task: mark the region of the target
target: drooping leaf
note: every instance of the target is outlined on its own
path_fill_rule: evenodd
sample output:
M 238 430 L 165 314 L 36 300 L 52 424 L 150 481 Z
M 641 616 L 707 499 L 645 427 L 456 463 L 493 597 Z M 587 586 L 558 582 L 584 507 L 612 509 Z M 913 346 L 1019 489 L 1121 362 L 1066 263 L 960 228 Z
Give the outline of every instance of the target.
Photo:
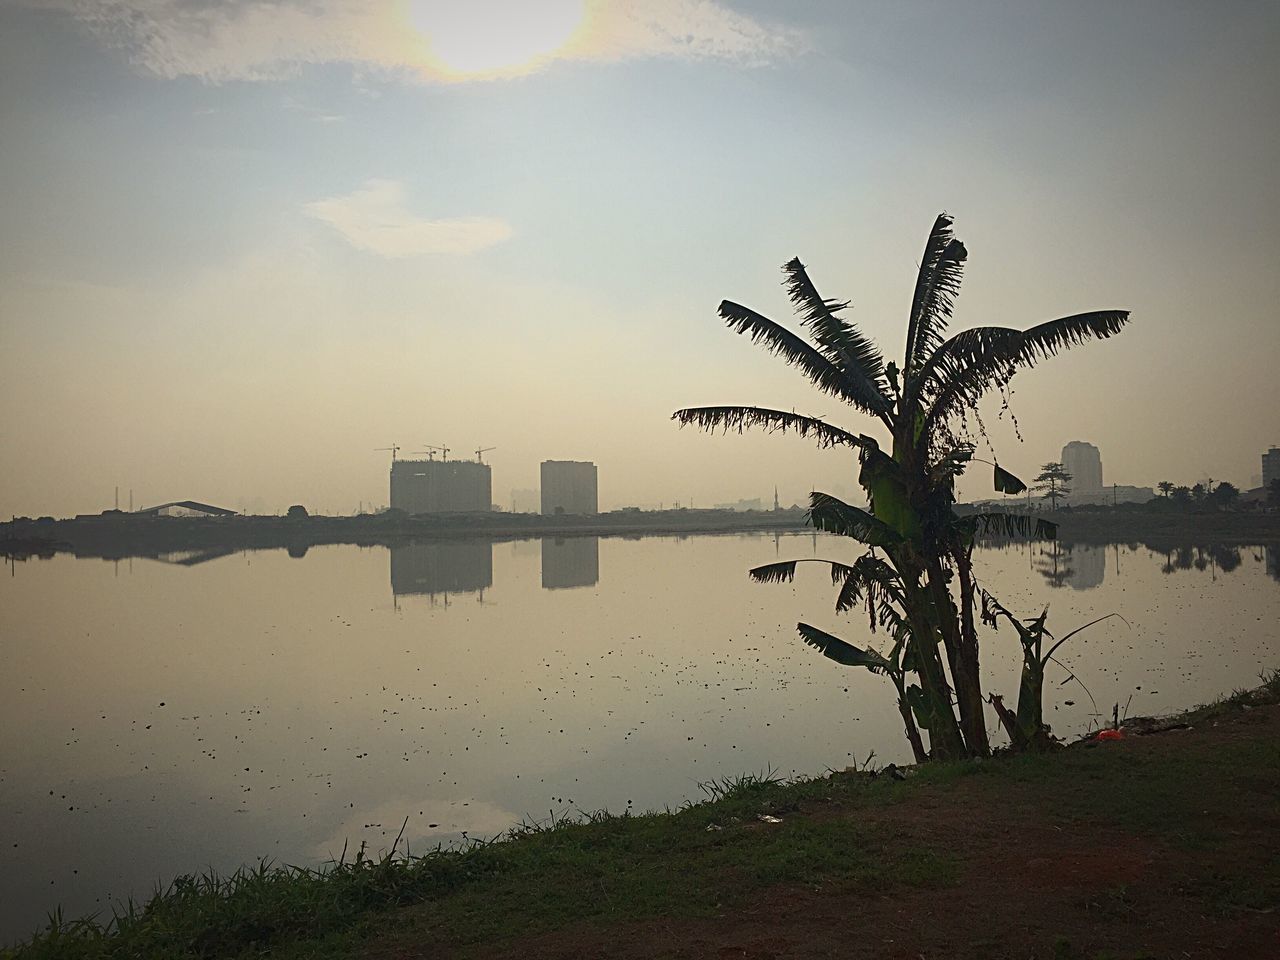
M 809 523 L 817 529 L 849 537 L 871 546 L 889 547 L 902 543 L 902 537 L 886 524 L 860 508 L 854 507 L 828 494 L 815 492 L 811 494 L 811 505 L 808 515 Z
M 794 432 L 803 437 L 814 437 L 821 449 L 841 444 L 858 448 L 867 439 L 826 423 L 820 418 L 805 416 L 791 412 L 748 406 L 712 406 L 680 409 L 671 416 L 682 425 L 693 425 L 708 432 L 716 429 L 735 430 L 741 434 L 747 427 L 760 427 L 769 432 Z
M 790 582 L 794 579 L 797 561 L 785 561 L 760 566 L 749 570 L 749 575 L 753 580 L 763 583 L 775 583 Z
M 893 666 L 881 655 L 875 651 L 858 648 L 824 631 L 802 622 L 797 625 L 797 631 L 805 643 L 818 650 L 826 657 L 844 665 L 864 667 L 874 673 L 885 673 Z
M 762 343 L 772 352 L 803 371 L 818 388 L 843 400 L 889 424 L 890 405 L 872 382 L 855 378 L 841 369 L 819 351 L 801 338 L 775 322 L 748 308 L 726 300 L 721 303 L 719 313 L 736 332 L 749 334 L 753 342 Z
M 1016 495 L 1023 492 L 1027 489 L 1026 484 L 1013 474 L 1003 469 L 997 463 L 994 467 L 994 486 L 997 492 Z
M 882 395 L 888 405 L 887 385 L 883 357 L 875 344 L 852 324 L 836 314 L 848 307 L 848 303 L 821 297 L 798 258 L 794 258 L 783 267 L 788 293 L 800 314 L 802 325 L 808 328 L 824 353 L 846 372 L 868 382 Z
M 959 527 L 975 535 L 989 535 L 1036 540 L 1055 540 L 1057 533 L 1057 524 L 1038 518 L 1022 514 L 998 512 L 973 514 L 956 521 Z

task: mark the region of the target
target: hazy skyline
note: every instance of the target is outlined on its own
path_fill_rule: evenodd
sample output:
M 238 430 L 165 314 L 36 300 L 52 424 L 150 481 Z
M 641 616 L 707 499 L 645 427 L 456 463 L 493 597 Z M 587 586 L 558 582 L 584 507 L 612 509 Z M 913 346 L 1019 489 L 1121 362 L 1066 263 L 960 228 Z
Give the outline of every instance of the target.
M 982 409 L 1000 463 L 1027 479 L 1073 439 L 1099 446 L 1108 484 L 1193 483 L 1207 475 L 1246 486 L 1280 433 L 1278 286 L 1271 241 L 1280 141 L 1274 115 L 1280 9 L 1268 3 L 867 3 L 574 2 L 395 3 L 156 0 L 0 0 L 0 451 L 0 516 L 95 512 L 132 487 L 136 506 L 188 498 L 273 511 L 296 501 L 324 511 L 387 500 L 387 445 L 449 444 L 455 457 L 490 446 L 495 500 L 536 485 L 542 459 L 592 460 L 599 466 L 600 508 L 692 498 L 701 505 L 779 493 L 786 504 L 815 487 L 857 498 L 852 455 L 766 434 L 709 438 L 668 420 L 677 407 L 741 402 L 828 415 L 833 422 L 874 433 L 866 419 L 818 394 L 799 373 L 723 327 L 714 310 L 727 297 L 795 327 L 778 268 L 799 255 L 825 296 L 852 300 L 851 315 L 893 357 L 900 353 L 918 257 L 934 215 L 947 209 L 971 254 L 952 329 L 988 323 L 1021 326 L 1088 309 L 1131 309 L 1134 323 L 1115 339 L 1078 348 L 1014 380 L 1020 443 L 994 400 Z M 960 487 L 964 497 L 989 496 L 989 470 L 980 464 Z

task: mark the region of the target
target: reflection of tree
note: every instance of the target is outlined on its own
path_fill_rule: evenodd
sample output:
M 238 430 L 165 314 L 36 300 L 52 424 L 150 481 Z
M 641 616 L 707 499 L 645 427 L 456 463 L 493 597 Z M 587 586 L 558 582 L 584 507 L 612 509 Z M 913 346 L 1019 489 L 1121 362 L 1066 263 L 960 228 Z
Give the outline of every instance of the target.
M 1210 554 L 1218 569 L 1225 573 L 1230 573 L 1241 565 L 1242 560 L 1239 548 L 1234 546 L 1224 545 L 1214 545 L 1209 548 Z
M 1264 555 L 1266 571 L 1275 580 L 1280 581 L 1280 544 L 1273 543 L 1264 545 Z
M 1204 571 L 1211 568 L 1214 574 L 1218 572 L 1230 573 L 1236 570 L 1242 564 L 1242 556 L 1239 546 L 1224 544 L 1167 546 L 1160 551 L 1164 553 L 1165 562 L 1161 567 L 1161 573 L 1170 574 L 1180 570 L 1191 570 Z
M 1041 546 L 1035 566 L 1051 587 L 1060 588 L 1066 586 L 1076 571 L 1071 567 L 1072 548 L 1062 546 L 1060 541 L 1050 541 L 1048 547 Z

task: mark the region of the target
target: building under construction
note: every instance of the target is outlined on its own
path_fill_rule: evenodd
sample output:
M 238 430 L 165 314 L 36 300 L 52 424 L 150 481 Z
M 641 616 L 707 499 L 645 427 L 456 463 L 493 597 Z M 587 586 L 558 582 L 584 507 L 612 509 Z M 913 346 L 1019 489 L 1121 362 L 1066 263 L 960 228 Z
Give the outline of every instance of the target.
M 596 465 L 591 462 L 569 461 L 544 461 L 541 465 L 541 511 L 544 515 L 563 514 L 591 515 L 598 513 L 598 481 Z
M 390 507 L 411 514 L 469 512 L 487 512 L 491 510 L 492 482 L 491 469 L 488 464 L 472 461 L 428 460 L 395 460 L 392 464 L 390 476 Z

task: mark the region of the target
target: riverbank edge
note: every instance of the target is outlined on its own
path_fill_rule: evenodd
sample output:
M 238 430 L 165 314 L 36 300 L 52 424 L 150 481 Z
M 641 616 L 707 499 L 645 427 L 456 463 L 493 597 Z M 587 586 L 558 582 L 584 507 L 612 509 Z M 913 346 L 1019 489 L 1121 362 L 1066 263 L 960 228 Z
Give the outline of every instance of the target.
M 936 852 L 908 844 L 887 847 L 868 834 L 867 860 L 842 851 L 840 863 L 831 862 L 831 842 L 810 810 L 817 804 L 869 810 L 909 801 L 917 790 L 952 784 L 976 772 L 1021 778 L 1053 775 L 1055 760 L 1099 744 L 1087 738 L 1047 756 L 998 755 L 994 759 L 877 770 L 868 766 L 783 782 L 763 772 L 704 783 L 705 801 L 642 814 L 595 812 L 520 824 L 499 837 L 421 853 L 403 850 L 400 843 L 374 856 L 362 849 L 336 863 L 313 869 L 260 863 L 231 874 L 180 877 L 146 903 L 126 903 L 113 917 L 67 920 L 55 911 L 47 929 L 12 947 L 0 947 L 0 960 L 225 957 L 348 957 L 364 953 L 367 942 L 398 931 L 451 944 L 499 941 L 533 929 L 552 930 L 583 917 L 575 892 L 563 902 L 538 886 L 545 877 L 575 875 L 578 870 L 630 873 L 623 919 L 704 913 L 707 905 L 689 897 L 712 877 L 732 876 L 738 894 L 782 882 L 800 882 L 811 874 L 916 887 L 954 884 L 954 865 Z M 1161 718 L 1130 718 L 1120 726 L 1130 739 L 1228 721 L 1258 708 L 1280 704 L 1280 670 L 1273 670 L 1255 689 L 1238 691 L 1218 701 Z M 771 841 L 770 826 L 791 820 L 785 843 Z M 428 932 L 415 931 L 414 909 L 429 908 Z M 1112 763 L 1108 773 L 1119 785 L 1128 768 Z M 1189 778 L 1184 790 L 1196 792 L 1196 778 Z M 543 913 L 531 918 L 528 902 Z
M 555 516 L 495 514 L 394 518 L 378 515 L 331 517 L 138 518 L 128 515 L 57 520 L 21 520 L 0 522 L 0 555 L 13 560 L 53 557 L 61 552 L 84 558 L 120 559 L 185 553 L 283 549 L 300 558 L 311 547 L 347 545 L 366 547 L 477 539 L 495 542 L 543 538 L 600 537 L 623 538 L 815 533 L 802 509 L 737 513 L 713 510 L 678 510 L 656 513 L 625 511 L 589 516 Z M 1280 512 L 1194 513 L 1066 510 L 1042 516 L 1058 525 L 1058 539 L 1067 545 L 1125 543 L 1159 549 L 1209 541 L 1239 545 L 1280 542 Z

